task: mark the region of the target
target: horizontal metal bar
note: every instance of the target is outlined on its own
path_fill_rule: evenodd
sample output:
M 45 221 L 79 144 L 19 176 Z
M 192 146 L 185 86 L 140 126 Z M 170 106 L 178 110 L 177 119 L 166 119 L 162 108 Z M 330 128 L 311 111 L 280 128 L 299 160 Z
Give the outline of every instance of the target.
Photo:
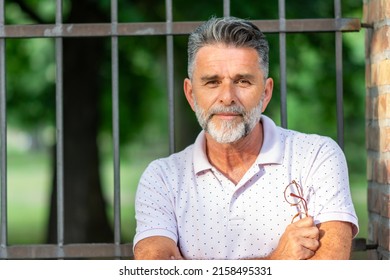
M 353 239 L 352 247 L 352 251 L 361 251 L 374 250 L 378 248 L 378 245 L 376 244 L 368 244 L 366 239 L 364 238 L 357 238 Z
M 63 253 L 63 259 L 77 259 L 100 258 L 114 258 L 133 259 L 133 243 L 120 244 L 118 245 L 109 243 L 97 243 L 93 244 L 69 244 L 61 246 Z M 7 259 L 54 259 L 58 258 L 58 253 L 59 245 L 49 244 L 41 244 L 37 245 L 13 245 L 2 249 L 7 251 Z M 375 250 L 378 246 L 375 244 L 367 244 L 366 239 L 362 238 L 357 238 L 353 240 L 352 249 L 354 251 L 358 251 Z
M 132 243 L 115 245 L 117 244 L 98 243 L 100 244 L 70 244 L 61 246 L 63 253 L 63 259 L 107 259 L 114 258 L 133 259 Z M 59 245 L 43 244 L 41 245 L 15 245 L 6 247 L 7 253 L 7 259 L 54 259 L 58 258 L 58 254 Z
M 31 25 L 5 25 L 0 32 L 0 38 L 30 38 L 73 37 L 97 37 L 120 36 L 137 36 L 160 35 L 183 35 L 188 34 L 202 22 L 173 22 L 171 32 L 167 27 L 167 22 L 158 22 L 152 23 L 146 22 L 144 23 L 118 23 L 116 31 L 112 28 L 112 23 L 80 24 L 65 24 L 59 25 L 53 24 Z M 258 26 L 264 33 L 273 33 L 284 32 L 288 33 L 315 32 L 336 32 L 334 31 L 348 32 L 359 31 L 361 28 L 360 20 L 355 18 L 341 18 L 339 19 L 303 19 L 285 20 L 285 25 L 280 25 L 279 20 L 253 20 L 252 22 Z

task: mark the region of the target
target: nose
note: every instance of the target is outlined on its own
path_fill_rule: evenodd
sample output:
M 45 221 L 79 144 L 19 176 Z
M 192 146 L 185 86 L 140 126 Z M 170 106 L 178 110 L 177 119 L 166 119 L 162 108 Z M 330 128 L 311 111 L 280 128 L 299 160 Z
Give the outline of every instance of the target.
M 234 83 L 228 82 L 221 87 L 221 90 L 219 94 L 219 103 L 225 105 L 225 106 L 229 106 L 235 104 L 237 96 L 236 95 L 236 90 L 233 84 Z

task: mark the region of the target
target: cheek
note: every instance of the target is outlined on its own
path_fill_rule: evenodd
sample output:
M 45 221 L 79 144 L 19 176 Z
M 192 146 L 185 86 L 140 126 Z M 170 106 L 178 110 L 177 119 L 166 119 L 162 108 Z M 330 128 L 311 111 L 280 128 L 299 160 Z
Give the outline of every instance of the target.
M 207 92 L 203 91 L 199 93 L 199 90 L 198 93 L 193 95 L 194 102 L 196 101 L 199 107 L 200 107 L 206 110 L 213 106 L 218 100 L 217 97 L 217 95 L 212 93 L 213 92 Z
M 247 110 L 252 109 L 257 106 L 258 106 L 264 95 L 254 94 L 256 93 L 250 93 L 246 92 L 246 93 L 240 96 L 239 95 L 238 101 L 240 102 L 239 106 L 240 105 L 244 106 Z

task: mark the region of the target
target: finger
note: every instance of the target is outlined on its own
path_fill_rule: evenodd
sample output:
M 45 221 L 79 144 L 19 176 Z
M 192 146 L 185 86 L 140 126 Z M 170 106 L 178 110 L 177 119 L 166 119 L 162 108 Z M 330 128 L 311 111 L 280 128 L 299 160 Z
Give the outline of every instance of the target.
M 307 217 L 305 217 L 293 223 L 293 225 L 297 226 L 298 227 L 307 227 L 312 226 L 314 225 L 314 221 L 313 217 L 309 216 Z
M 319 239 L 320 232 L 317 226 L 313 225 L 306 221 L 301 222 L 303 223 L 292 224 L 288 225 L 285 232 L 286 236 L 290 239 L 297 238 L 306 238 Z
M 292 257 L 292 259 L 299 259 L 304 260 L 302 259 L 307 259 L 313 256 L 318 248 L 318 246 L 315 241 L 316 240 L 302 238 L 299 242 L 294 244 L 290 247 L 287 255 Z
M 317 239 L 309 238 L 302 238 L 300 242 L 301 246 L 309 250 L 314 252 L 318 249 L 320 244 L 318 240 Z
M 318 240 L 319 238 L 320 231 L 319 230 L 316 226 L 311 226 L 313 227 L 303 228 L 301 230 L 301 236 L 308 238 L 314 239 Z
M 301 251 L 304 253 L 301 254 L 301 258 L 299 258 L 305 260 L 310 258 L 314 256 L 315 252 L 315 250 L 311 250 L 307 248 L 305 248 Z

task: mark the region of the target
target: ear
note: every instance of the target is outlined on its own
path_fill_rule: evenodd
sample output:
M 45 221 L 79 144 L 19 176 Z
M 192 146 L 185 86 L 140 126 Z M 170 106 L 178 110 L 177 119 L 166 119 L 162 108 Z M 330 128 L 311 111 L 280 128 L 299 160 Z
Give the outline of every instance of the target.
M 264 112 L 270 101 L 272 97 L 274 83 L 272 78 L 267 78 L 265 85 L 265 87 L 263 99 L 263 103 L 262 112 Z
M 193 111 L 195 111 L 194 104 L 194 100 L 192 87 L 192 83 L 190 79 L 188 78 L 187 77 L 184 81 L 184 85 L 183 86 L 185 95 L 187 100 Z

